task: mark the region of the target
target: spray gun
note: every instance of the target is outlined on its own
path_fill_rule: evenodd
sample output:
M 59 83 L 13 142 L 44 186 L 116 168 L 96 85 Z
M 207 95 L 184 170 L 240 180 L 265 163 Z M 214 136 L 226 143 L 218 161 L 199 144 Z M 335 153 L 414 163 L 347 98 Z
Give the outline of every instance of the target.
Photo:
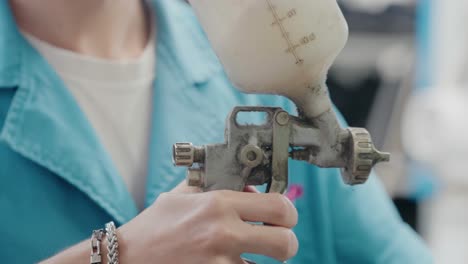
M 244 93 L 274 94 L 285 96 L 295 103 L 299 116 L 292 116 L 281 108 L 252 106 L 234 108 L 227 118 L 224 143 L 195 146 L 190 143 L 176 143 L 173 147 L 173 158 L 175 165 L 188 167 L 187 178 L 189 186 L 198 186 L 205 191 L 225 189 L 241 191 L 247 185 L 267 185 L 267 191 L 283 193 L 288 187 L 288 158 L 306 162 L 325 168 L 341 168 L 344 182 L 351 185 L 364 183 L 368 178 L 372 168 L 376 163 L 389 160 L 390 155 L 376 150 L 368 132 L 362 128 L 341 128 L 333 109 L 325 83 L 326 75 L 332 63 L 347 41 L 348 31 L 346 22 L 335 0 L 264 0 L 250 1 L 228 0 L 190 0 L 208 37 L 232 82 Z M 243 112 L 264 112 L 266 117 L 263 124 L 243 124 L 238 121 L 238 115 Z

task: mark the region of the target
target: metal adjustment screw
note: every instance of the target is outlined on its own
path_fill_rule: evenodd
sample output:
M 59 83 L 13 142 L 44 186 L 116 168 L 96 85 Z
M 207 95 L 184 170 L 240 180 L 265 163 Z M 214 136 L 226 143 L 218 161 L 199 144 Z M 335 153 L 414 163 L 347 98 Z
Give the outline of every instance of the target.
M 189 167 L 193 165 L 194 161 L 194 149 L 195 149 L 192 143 L 177 143 L 173 145 L 173 161 L 174 165 L 179 166 L 185 166 Z
M 379 162 L 388 162 L 390 159 L 390 154 L 381 152 L 376 149 L 373 144 L 369 133 L 366 129 L 360 128 L 349 128 L 349 152 L 350 154 L 346 168 L 343 169 L 342 174 L 344 182 L 351 185 L 360 184 L 366 182 L 374 165 Z
M 284 111 L 279 111 L 275 116 L 275 120 L 279 125 L 284 126 L 288 124 L 289 120 L 289 115 L 288 113 Z
M 177 143 L 173 145 L 173 161 L 174 165 L 179 166 L 184 166 L 189 167 L 193 165 L 193 163 L 203 163 L 205 159 L 205 151 L 204 147 L 197 147 L 192 145 L 192 143 Z
M 261 164 L 262 160 L 263 162 L 264 155 L 263 151 L 257 146 L 255 145 L 249 144 L 245 146 L 241 149 L 240 155 L 240 159 L 241 163 L 248 167 L 253 168 Z
M 195 187 L 199 187 L 203 188 L 204 187 L 203 178 L 203 173 L 201 169 L 197 168 L 189 168 L 187 171 L 186 177 L 187 183 L 190 186 Z

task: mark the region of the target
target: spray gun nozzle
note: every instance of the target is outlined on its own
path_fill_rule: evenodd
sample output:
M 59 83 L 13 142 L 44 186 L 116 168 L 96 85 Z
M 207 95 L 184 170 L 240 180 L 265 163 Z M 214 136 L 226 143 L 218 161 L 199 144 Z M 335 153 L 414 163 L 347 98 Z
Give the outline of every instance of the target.
M 374 148 L 374 164 L 381 162 L 389 162 L 391 157 L 390 153 L 385 152 L 381 152 Z

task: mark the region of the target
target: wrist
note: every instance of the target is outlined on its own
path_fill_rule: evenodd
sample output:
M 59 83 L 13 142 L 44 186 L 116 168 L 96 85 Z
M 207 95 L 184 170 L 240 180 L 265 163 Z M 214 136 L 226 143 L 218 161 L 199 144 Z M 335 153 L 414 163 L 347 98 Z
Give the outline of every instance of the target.
M 119 242 L 119 259 L 120 263 L 134 263 L 135 259 L 132 258 L 129 245 L 134 243 L 129 242 L 129 238 L 125 226 L 121 226 L 116 230 L 117 238 Z M 106 264 L 108 264 L 107 259 L 106 260 Z M 107 240 L 106 242 L 106 247 L 107 247 Z M 107 248 L 106 248 L 106 252 L 107 252 Z

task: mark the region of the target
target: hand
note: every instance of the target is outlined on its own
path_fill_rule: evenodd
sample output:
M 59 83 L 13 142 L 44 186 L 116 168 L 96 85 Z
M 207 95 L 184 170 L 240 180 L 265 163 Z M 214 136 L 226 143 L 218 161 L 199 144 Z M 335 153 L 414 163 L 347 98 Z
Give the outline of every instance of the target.
M 289 200 L 280 194 L 247 193 L 228 191 L 216 191 L 204 193 L 193 193 L 197 190 L 182 184 L 169 193 L 162 193 L 154 204 L 134 219 L 119 229 L 120 259 L 121 263 L 141 263 L 240 264 L 244 264 L 240 257 L 241 253 L 249 253 L 265 255 L 282 261 L 290 258 L 296 254 L 298 247 L 297 239 L 291 229 L 297 222 L 297 211 Z M 249 224 L 244 221 L 255 222 L 266 222 L 269 226 Z

